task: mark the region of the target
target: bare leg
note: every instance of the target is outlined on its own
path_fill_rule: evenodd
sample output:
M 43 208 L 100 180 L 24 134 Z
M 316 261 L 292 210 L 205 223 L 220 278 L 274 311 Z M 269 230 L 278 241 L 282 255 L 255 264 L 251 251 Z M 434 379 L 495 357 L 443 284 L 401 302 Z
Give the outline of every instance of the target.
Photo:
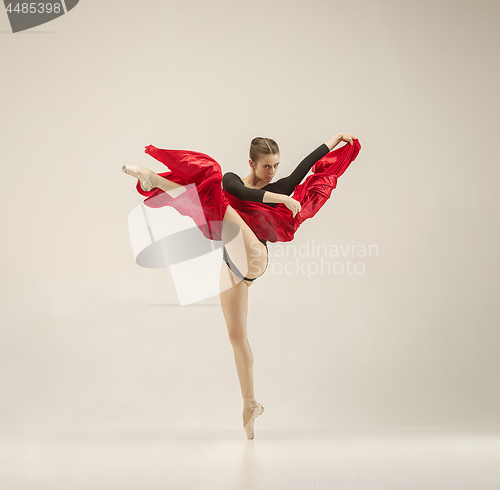
M 244 272 L 245 276 L 251 278 L 255 278 L 264 273 L 267 265 L 267 248 L 257 238 L 254 233 L 247 224 L 235 210 L 230 206 L 228 206 L 222 221 L 235 223 L 239 226 L 245 247 L 240 247 L 238 242 L 233 243 L 226 239 L 227 232 L 224 226 L 222 228 L 222 237 L 232 261 L 240 271 Z M 133 176 L 140 180 L 142 189 L 149 191 L 152 188 L 159 188 L 165 192 L 169 192 L 172 196 L 172 190 L 177 195 L 185 190 L 185 186 L 173 182 L 144 167 L 128 166 L 123 165 L 124 172 Z M 250 281 L 241 281 L 249 286 L 254 283 Z
M 254 233 L 247 224 L 235 210 L 230 206 L 228 206 L 222 221 L 236 223 L 239 227 L 243 239 L 244 247 L 239 246 L 241 242 L 226 239 L 228 232 L 226 227 L 222 227 L 222 237 L 232 261 L 240 271 L 242 271 L 247 278 L 255 278 L 264 273 L 267 265 L 267 248 L 257 238 Z M 154 188 L 159 188 L 173 197 L 175 197 L 186 190 L 185 186 L 178 184 L 167 179 L 144 167 L 130 166 L 122 166 L 124 172 L 140 180 L 141 186 L 144 190 L 148 191 Z M 253 285 L 252 281 L 242 280 L 248 286 Z
M 227 289 L 223 290 L 220 294 L 221 305 L 228 330 L 229 337 L 233 350 L 239 382 L 244 405 L 243 416 L 243 425 L 245 425 L 252 414 L 253 408 L 257 403 L 254 397 L 253 360 L 253 354 L 247 336 L 248 292 L 248 286 L 242 281 Z M 232 274 L 228 266 L 224 262 L 221 274 L 221 281 L 226 279 L 228 274 Z
M 241 235 L 244 243 L 244 247 L 239 246 L 239 242 L 232 242 L 226 239 L 227 231 L 223 225 L 222 229 L 222 237 L 231 259 L 239 270 L 243 272 L 246 277 L 255 278 L 264 273 L 267 265 L 267 248 L 257 238 L 254 233 L 247 224 L 235 210 L 230 206 L 228 206 L 222 221 L 236 223 L 241 231 Z M 144 167 L 130 166 L 123 165 L 124 172 L 140 180 L 142 189 L 149 191 L 152 188 L 159 188 L 164 191 L 175 197 L 185 190 L 185 186 L 178 184 L 167 179 Z M 252 281 L 242 280 L 248 286 L 253 285 Z

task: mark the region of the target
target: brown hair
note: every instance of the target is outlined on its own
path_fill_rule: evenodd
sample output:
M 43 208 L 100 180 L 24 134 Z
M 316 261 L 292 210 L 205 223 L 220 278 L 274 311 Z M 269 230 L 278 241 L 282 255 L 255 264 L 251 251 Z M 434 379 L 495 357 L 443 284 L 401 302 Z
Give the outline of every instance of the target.
M 270 138 L 256 137 L 251 142 L 249 154 L 251 160 L 255 163 L 264 155 L 271 154 L 279 154 L 279 148 L 276 142 Z

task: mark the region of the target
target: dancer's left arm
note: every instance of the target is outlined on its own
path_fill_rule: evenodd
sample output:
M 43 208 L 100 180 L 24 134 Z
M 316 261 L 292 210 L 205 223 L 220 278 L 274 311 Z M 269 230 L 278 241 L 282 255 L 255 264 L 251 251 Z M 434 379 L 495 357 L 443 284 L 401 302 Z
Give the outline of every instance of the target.
M 266 185 L 264 189 L 277 193 L 291 195 L 298 184 L 300 184 L 315 163 L 327 154 L 342 141 L 342 135 L 347 133 L 340 133 L 321 145 L 315 150 L 301 161 L 290 175 L 277 180 L 276 182 Z

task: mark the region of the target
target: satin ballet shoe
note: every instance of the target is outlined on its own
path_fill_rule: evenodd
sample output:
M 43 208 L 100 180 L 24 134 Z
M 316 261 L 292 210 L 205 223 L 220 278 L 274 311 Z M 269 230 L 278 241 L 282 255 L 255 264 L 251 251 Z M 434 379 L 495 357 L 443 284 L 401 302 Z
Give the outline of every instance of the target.
M 126 173 L 135 177 L 140 181 L 141 188 L 145 191 L 150 191 L 155 187 L 148 177 L 141 171 L 140 167 L 123 165 L 122 170 Z
M 259 403 L 255 406 L 251 416 L 247 423 L 244 425 L 244 429 L 248 439 L 252 440 L 253 438 L 254 440 L 254 424 L 256 417 L 262 414 L 264 410 L 264 407 Z

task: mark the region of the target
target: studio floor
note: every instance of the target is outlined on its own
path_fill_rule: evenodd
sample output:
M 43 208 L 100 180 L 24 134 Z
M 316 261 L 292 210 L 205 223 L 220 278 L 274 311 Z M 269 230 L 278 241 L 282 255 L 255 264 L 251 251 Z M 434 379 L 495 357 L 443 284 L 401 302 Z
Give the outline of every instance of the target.
M 0 489 L 5 490 L 43 489 L 51 490 L 90 489 L 94 490 L 163 489 L 271 490 L 292 488 L 387 487 L 409 487 L 450 488 L 482 486 L 495 488 L 499 486 L 500 466 L 500 431 L 448 430 L 259 430 L 256 426 L 256 437 L 253 441 L 246 440 L 243 431 L 231 430 L 170 430 L 0 431 Z

